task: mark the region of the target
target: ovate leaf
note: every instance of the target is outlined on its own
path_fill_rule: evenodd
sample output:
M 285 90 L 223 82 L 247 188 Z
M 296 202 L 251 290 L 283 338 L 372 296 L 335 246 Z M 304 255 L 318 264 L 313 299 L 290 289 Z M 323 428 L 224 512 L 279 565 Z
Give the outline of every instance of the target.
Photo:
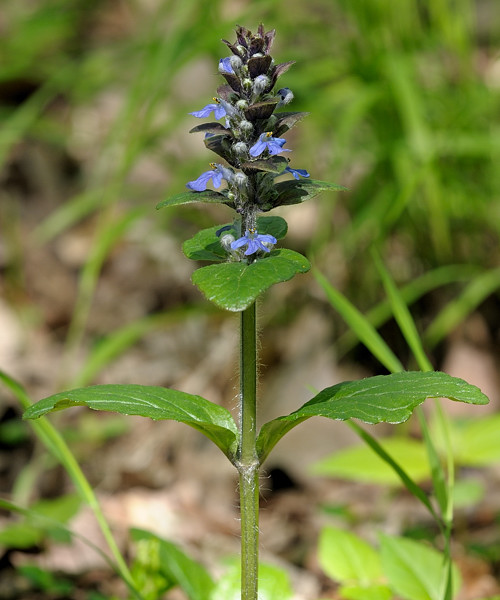
M 167 388 L 129 384 L 130 385 L 101 385 L 82 388 L 56 394 L 33 404 L 24 414 L 24 419 L 36 419 L 48 413 L 76 406 L 86 406 L 91 409 L 115 412 L 126 415 L 137 415 L 157 420 L 175 420 L 191 426 L 208 437 L 232 460 L 237 446 L 238 439 L 237 426 L 228 410 L 201 397 L 176 390 Z
M 380 559 L 378 553 L 362 539 L 350 532 L 337 528 L 328 526 L 322 530 L 319 541 L 319 561 L 323 571 L 334 580 L 344 584 L 356 584 L 364 587 L 380 583 L 383 575 Z
M 367 445 L 363 444 L 354 446 L 338 451 L 316 463 L 313 467 L 313 472 L 319 475 L 342 478 L 347 480 L 389 485 L 401 485 L 401 480 L 390 465 L 386 462 Z M 430 471 L 425 446 L 422 442 L 406 437 L 392 437 L 378 440 L 382 448 L 400 464 L 404 467 L 405 472 L 415 481 L 422 481 L 430 478 Z
M 343 186 L 317 180 L 306 179 L 302 180 L 289 180 L 277 183 L 275 189 L 278 194 L 276 198 L 273 202 L 273 206 L 290 205 L 301 203 L 314 197 L 324 191 L 345 191 L 349 189 Z
M 321 416 L 337 420 L 344 420 L 353 418 L 372 424 L 381 422 L 400 423 L 407 420 L 415 408 L 427 398 L 443 397 L 458 401 L 474 404 L 488 404 L 488 398 L 476 387 L 462 380 L 441 372 L 401 372 L 388 375 L 377 376 L 357 381 L 344 382 L 325 389 L 296 411 L 289 415 L 277 418 L 262 426 L 257 441 L 259 455 L 263 461 L 272 448 L 287 432 L 300 423 L 313 416 Z
M 219 236 L 216 233 L 222 229 L 230 227 L 227 232 L 237 237 L 235 226 L 230 225 L 220 225 L 199 231 L 190 239 L 184 242 L 182 247 L 185 255 L 192 260 L 208 260 L 218 262 L 226 261 L 229 257 L 228 252 L 221 246 L 220 239 L 224 233 Z M 276 216 L 271 217 L 259 217 L 257 220 L 257 229 L 260 234 L 269 234 L 278 239 L 283 238 L 287 232 L 287 223 L 283 218 Z
M 209 600 L 214 583 L 209 574 L 203 566 L 188 556 L 178 547 L 174 544 L 163 539 L 147 531 L 139 529 L 131 529 L 131 538 L 137 542 L 142 541 L 156 542 L 158 546 L 159 561 L 158 568 L 159 571 L 167 581 L 174 581 L 185 592 L 189 600 Z
M 288 575 L 284 570 L 276 566 L 260 563 L 258 571 L 258 594 L 259 600 L 291 600 L 293 594 Z M 216 586 L 213 590 L 210 600 L 239 600 L 241 596 L 241 568 L 239 560 L 229 560 L 229 569 L 218 580 Z
M 391 587 L 403 600 L 441 600 L 441 589 L 444 572 L 443 568 L 444 558 L 438 551 L 420 542 L 400 537 L 381 535 L 381 554 L 383 569 Z M 458 570 L 454 566 L 452 571 L 453 591 L 455 595 L 460 585 L 460 580 Z
M 310 267 L 309 261 L 301 255 L 288 249 L 279 249 L 271 252 L 270 256 L 259 258 L 249 265 L 245 262 L 238 262 L 215 264 L 200 268 L 193 273 L 192 280 L 207 298 L 221 308 L 235 312 L 242 311 L 252 304 L 259 295 L 274 284 L 291 279 L 295 274 L 307 272 Z
M 268 158 L 264 159 L 255 160 L 243 163 L 240 167 L 244 170 L 250 170 L 263 171 L 272 173 L 276 174 L 280 174 L 284 171 L 288 164 L 288 160 L 286 158 L 274 155 Z

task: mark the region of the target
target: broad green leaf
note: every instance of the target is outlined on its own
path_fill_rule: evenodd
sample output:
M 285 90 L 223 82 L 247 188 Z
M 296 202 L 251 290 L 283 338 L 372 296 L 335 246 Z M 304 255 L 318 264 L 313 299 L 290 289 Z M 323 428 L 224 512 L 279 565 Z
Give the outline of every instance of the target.
M 461 478 L 455 482 L 453 490 L 453 506 L 457 508 L 472 508 L 485 498 L 485 485 L 480 479 L 469 479 Z
M 329 526 L 323 529 L 320 535 L 318 556 L 320 565 L 324 572 L 334 580 L 344 584 L 358 585 L 365 587 L 380 583 L 383 575 L 379 555 L 370 545 L 353 533 Z
M 271 252 L 269 256 L 257 259 L 252 263 L 238 262 L 215 264 L 200 268 L 193 273 L 192 280 L 208 299 L 221 308 L 235 312 L 243 311 L 255 301 L 259 295 L 274 284 L 288 280 L 298 273 L 303 273 L 308 271 L 310 267 L 309 261 L 301 255 L 288 249 L 279 249 Z
M 257 440 L 258 454 L 263 461 L 277 442 L 296 425 L 313 416 L 320 416 L 337 420 L 344 420 L 354 418 L 372 424 L 381 422 L 400 423 L 408 419 L 415 408 L 428 398 L 444 397 L 458 401 L 475 404 L 486 404 L 489 400 L 478 388 L 462 380 L 441 372 L 401 372 L 388 375 L 371 377 L 359 381 L 343 382 L 322 391 L 296 411 L 288 415 L 277 418 L 263 425 Z
M 188 133 L 193 133 L 200 132 L 204 133 L 221 134 L 228 135 L 229 132 L 224 127 L 221 123 L 215 122 L 211 122 L 207 123 L 204 123 L 196 126 L 191 129 Z
M 353 481 L 359 481 L 389 485 L 401 485 L 401 480 L 391 467 L 367 445 L 363 444 L 350 447 L 339 451 L 315 463 L 312 469 L 314 474 L 341 478 Z M 422 442 L 406 437 L 392 437 L 378 440 L 382 448 L 399 463 L 407 474 L 415 481 L 422 481 L 430 478 L 430 472 L 425 447 Z
M 198 430 L 214 442 L 231 460 L 236 450 L 238 435 L 236 425 L 229 411 L 201 397 L 176 390 L 154 386 L 128 385 L 114 385 L 110 384 L 86 387 L 59 393 L 44 399 L 31 406 L 24 414 L 24 419 L 36 419 L 48 413 L 76 406 L 86 406 L 94 410 L 110 411 L 126 415 L 138 415 L 157 420 L 169 419 L 184 423 Z
M 190 239 L 184 242 L 182 247 L 185 255 L 192 260 L 207 260 L 219 262 L 228 260 L 229 256 L 228 252 L 221 246 L 220 239 L 216 234 L 221 228 L 232 227 L 228 232 L 237 237 L 236 228 L 230 224 L 216 226 L 206 229 L 200 231 Z M 259 217 L 257 220 L 257 228 L 259 233 L 273 235 L 276 239 L 281 239 L 287 234 L 287 223 L 283 218 L 276 216 L 271 217 Z
M 288 574 L 281 568 L 263 563 L 259 563 L 259 571 L 258 594 L 259 600 L 291 600 L 293 593 L 290 584 Z M 212 592 L 210 600 L 240 600 L 241 596 L 241 569 L 239 560 L 232 560 L 227 562 L 229 563 L 229 569 L 218 580 L 215 587 Z
M 340 597 L 346 600 L 393 600 L 393 594 L 390 588 L 385 585 L 371 585 L 367 587 L 359 586 L 343 586 L 340 590 Z
M 175 581 L 186 594 L 189 600 L 209 600 L 215 584 L 209 574 L 203 566 L 189 557 L 174 544 L 163 539 L 147 531 L 139 529 L 131 529 L 131 538 L 136 541 L 147 540 L 155 540 L 159 545 L 159 572 L 168 580 Z
M 194 202 L 209 203 L 221 203 L 233 207 L 233 205 L 224 194 L 210 190 L 206 190 L 201 192 L 191 191 L 185 191 L 176 195 L 163 200 L 157 204 L 156 209 L 160 209 L 164 207 L 168 207 L 192 203 Z
M 301 120 L 310 113 L 304 112 L 285 112 L 283 113 L 276 113 L 274 115 L 277 119 L 277 123 L 273 127 L 273 132 L 275 137 L 279 137 L 294 126 L 297 122 Z
M 25 549 L 33 547 L 41 543 L 44 538 L 44 532 L 39 528 L 27 522 L 19 522 L 4 526 L 0 532 L 0 548 L 4 548 Z
M 495 414 L 479 419 L 475 419 L 454 425 L 452 432 L 455 450 L 457 457 L 457 462 L 464 465 L 483 466 L 496 462 L 500 459 L 500 414 Z
M 281 174 L 288 165 L 288 161 L 286 158 L 278 156 L 273 156 L 267 159 L 255 160 L 241 164 L 241 168 L 244 170 L 255 170 L 268 172 L 276 174 L 276 175 Z
M 278 194 L 276 198 L 273 202 L 274 207 L 285 205 L 290 205 L 299 204 L 312 198 L 324 191 L 348 191 L 346 187 L 339 185 L 317 180 L 305 179 L 299 180 L 289 180 L 280 182 L 276 184 L 275 189 Z
M 380 535 L 382 564 L 384 572 L 392 589 L 405 600 L 440 600 L 444 571 L 444 557 L 436 550 L 420 542 L 405 538 Z M 452 574 L 453 586 L 453 594 L 457 592 L 460 586 L 460 579 L 458 569 L 453 566 Z

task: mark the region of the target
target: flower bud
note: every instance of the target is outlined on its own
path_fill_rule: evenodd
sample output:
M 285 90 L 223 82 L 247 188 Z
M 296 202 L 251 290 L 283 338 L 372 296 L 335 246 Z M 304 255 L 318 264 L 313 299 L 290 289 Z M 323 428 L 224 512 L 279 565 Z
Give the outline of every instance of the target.
M 239 71 L 243 64 L 241 58 L 235 55 L 231 55 L 229 63 L 230 61 L 231 66 L 235 72 Z
M 232 148 L 236 155 L 241 156 L 247 155 L 248 153 L 248 145 L 243 142 L 236 142 L 232 147 Z
M 218 98 L 218 102 L 224 109 L 228 117 L 233 117 L 237 115 L 238 111 L 229 103 L 223 99 L 222 98 Z
M 223 248 L 227 251 L 231 251 L 231 243 L 235 241 L 235 239 L 233 235 L 229 234 L 226 234 L 221 237 L 220 242 Z
M 237 172 L 234 176 L 234 182 L 238 188 L 245 188 L 247 184 L 247 177 L 244 173 L 240 172 Z
M 253 84 L 253 90 L 254 94 L 258 95 L 264 92 L 268 86 L 270 82 L 269 77 L 265 75 L 261 74 L 256 77 Z
M 253 124 L 247 120 L 243 120 L 239 123 L 239 127 L 244 134 L 248 134 L 252 132 L 253 130 Z
M 280 100 L 277 106 L 279 107 L 288 104 L 293 100 L 294 96 L 293 92 L 288 88 L 280 88 L 282 89 L 278 90 L 277 94 L 280 98 Z
M 229 183 L 232 183 L 234 180 L 234 172 L 230 169 L 222 165 L 218 164 L 217 163 L 217 168 L 220 173 L 222 173 L 222 177 Z
M 243 99 L 239 99 L 236 103 L 236 107 L 241 111 L 243 111 L 247 109 L 248 107 L 248 103 L 247 101 Z
M 247 91 L 248 91 L 252 90 L 253 84 L 252 80 L 249 78 L 245 78 L 242 82 L 243 88 Z

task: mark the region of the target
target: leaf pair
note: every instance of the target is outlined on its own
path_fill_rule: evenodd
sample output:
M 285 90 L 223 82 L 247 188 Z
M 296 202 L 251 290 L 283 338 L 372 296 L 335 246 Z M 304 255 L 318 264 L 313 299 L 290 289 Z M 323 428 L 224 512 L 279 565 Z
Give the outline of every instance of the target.
M 485 404 L 489 401 L 478 388 L 462 380 L 440 372 L 404 372 L 389 375 L 372 377 L 357 381 L 341 383 L 322 391 L 296 411 L 268 422 L 261 429 L 257 439 L 258 456 L 261 463 L 265 460 L 271 450 L 285 434 L 297 425 L 315 415 L 337 420 L 357 419 L 369 423 L 383 422 L 399 423 L 408 419 L 414 409 L 427 398 L 443 397 L 462 402 L 474 404 Z M 167 388 L 135 385 L 102 385 L 78 389 L 53 395 L 31 406 L 24 414 L 24 419 L 35 419 L 46 414 L 74 406 L 86 406 L 95 410 L 111 411 L 127 415 L 138 415 L 158 420 L 168 419 L 185 423 L 201 432 L 217 445 L 232 462 L 236 460 L 239 444 L 239 435 L 237 426 L 228 410 L 198 396 Z

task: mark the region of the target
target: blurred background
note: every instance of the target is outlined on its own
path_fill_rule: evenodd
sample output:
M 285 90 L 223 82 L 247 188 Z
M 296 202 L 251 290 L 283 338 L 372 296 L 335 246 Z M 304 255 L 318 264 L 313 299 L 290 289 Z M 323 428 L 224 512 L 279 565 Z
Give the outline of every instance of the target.
M 19 0 L 2 2 L 0 13 L 0 368 L 22 383 L 34 401 L 62 389 L 98 383 L 135 383 L 169 386 L 200 395 L 235 410 L 238 317 L 213 308 L 189 281 L 197 265 L 182 256 L 181 243 L 201 228 L 233 219 L 227 207 L 205 205 L 155 210 L 157 202 L 183 191 L 213 160 L 199 135 L 187 133 L 197 122 L 188 114 L 210 102 L 220 82 L 218 59 L 229 54 L 221 38 L 233 41 L 235 25 L 278 30 L 272 53 L 277 62 L 297 61 L 279 81 L 296 95 L 291 109 L 311 114 L 287 135 L 294 168 L 307 169 L 313 178 L 348 186 L 349 192 L 326 193 L 309 203 L 277 210 L 290 223 L 285 245 L 307 255 L 319 273 L 368 317 L 408 369 L 417 368 L 390 312 L 371 251 L 375 246 L 407 301 L 433 366 L 479 385 L 492 401 L 486 408 L 447 406 L 462 442 L 463 423 L 475 423 L 476 438 L 468 436 L 469 454 L 457 442 L 457 459 L 470 486 L 464 488 L 457 545 L 466 584 L 463 600 L 500 593 L 500 423 L 499 419 L 500 301 L 500 13 L 498 0 L 364 0 L 254 1 L 236 0 Z M 201 435 L 175 423 L 159 423 L 74 410 L 53 419 L 76 454 L 126 548 L 128 526 L 142 526 L 185 546 L 193 555 L 216 570 L 217 558 L 238 551 L 236 478 L 229 464 Z M 318 569 L 315 553 L 317 532 L 333 512 L 374 537 L 374 527 L 400 532 L 425 526 L 425 519 L 395 483 L 380 485 L 352 469 L 350 475 L 311 467 L 357 440 L 344 424 L 315 420 L 293 431 L 270 456 L 263 485 L 262 535 L 264 555 L 280 561 L 291 571 L 298 597 L 310 599 L 336 592 Z M 261 415 L 263 422 L 298 408 L 316 388 L 386 371 L 354 337 L 311 272 L 272 288 L 260 302 L 261 350 Z M 22 505 L 59 500 L 76 530 L 85 531 L 97 545 L 102 544 L 91 516 L 71 500 L 72 487 L 63 471 L 20 419 L 21 408 L 7 389 L 0 388 L 0 494 Z M 52 587 L 36 597 L 41 584 L 21 571 L 28 552 L 41 568 L 64 573 L 80 589 L 97 590 L 109 576 L 99 556 L 78 544 L 69 549 L 45 535 L 16 533 L 11 515 L 2 512 L 0 524 L 0 598 L 92 598 L 88 595 L 59 595 Z M 413 422 L 403 427 L 404 436 L 419 436 Z M 393 435 L 392 428 L 374 428 L 376 435 Z

